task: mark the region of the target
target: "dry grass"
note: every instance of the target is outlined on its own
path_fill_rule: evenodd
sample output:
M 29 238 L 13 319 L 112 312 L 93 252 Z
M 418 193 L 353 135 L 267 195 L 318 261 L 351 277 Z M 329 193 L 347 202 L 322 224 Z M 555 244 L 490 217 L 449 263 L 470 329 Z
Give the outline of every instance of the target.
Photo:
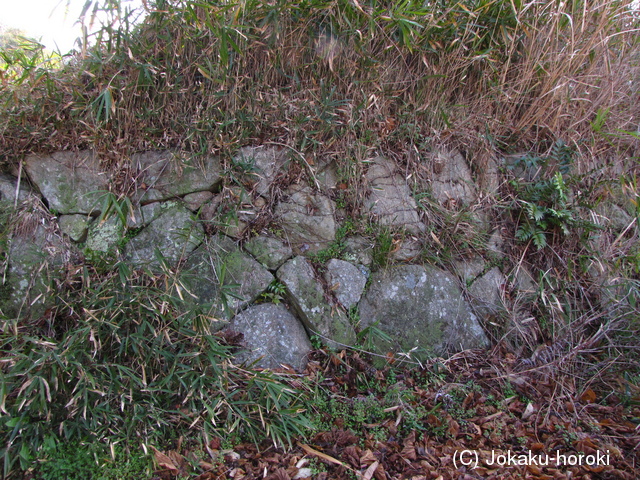
M 240 5 L 190 2 L 151 11 L 145 22 L 133 32 L 109 26 L 101 33 L 111 39 L 68 61 L 64 70 L 43 70 L 34 62 L 23 61 L 21 76 L 10 76 L 2 96 L 0 157 L 4 165 L 14 165 L 29 152 L 91 146 L 101 151 L 115 163 L 133 150 L 176 146 L 198 152 L 229 152 L 244 144 L 276 141 L 313 155 L 349 151 L 349 145 L 360 143 L 369 148 L 396 149 L 401 145 L 414 144 L 422 151 L 437 142 L 459 143 L 474 152 L 522 148 L 542 151 L 558 138 L 575 145 L 589 158 L 604 158 L 609 152 L 638 147 L 636 139 L 619 131 L 635 131 L 640 108 L 636 102 L 638 69 L 637 20 L 626 1 L 575 2 L 437 2 L 430 6 L 376 2 L 364 7 L 347 1 L 296 3 L 246 2 Z

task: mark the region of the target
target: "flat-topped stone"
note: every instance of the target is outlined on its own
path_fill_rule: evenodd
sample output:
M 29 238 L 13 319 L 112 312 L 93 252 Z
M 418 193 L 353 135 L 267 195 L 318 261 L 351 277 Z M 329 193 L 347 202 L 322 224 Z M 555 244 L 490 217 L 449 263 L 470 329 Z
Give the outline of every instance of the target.
M 392 227 L 403 228 L 412 233 L 419 233 L 425 230 L 424 224 L 420 221 L 417 210 L 417 206 L 410 189 L 403 177 L 395 173 L 395 163 L 383 157 L 378 157 L 372 160 L 366 178 L 370 185 L 369 195 L 365 203 L 365 207 L 377 220 L 380 225 Z
M 102 206 L 102 200 L 108 189 L 108 176 L 106 172 L 101 171 L 98 156 L 92 151 L 86 150 L 78 152 L 64 151 L 56 152 L 46 156 L 28 156 L 25 161 L 25 168 L 32 181 L 38 188 L 43 196 L 47 201 L 51 210 L 60 214 L 86 214 L 99 212 Z
M 302 324 L 283 305 L 267 304 L 262 304 L 248 308 L 234 317 L 229 326 L 230 330 L 243 334 L 243 343 L 246 348 L 235 355 L 240 362 L 252 363 L 261 368 L 277 369 L 286 366 L 291 366 L 297 371 L 302 371 L 307 363 L 307 358 L 312 348 L 311 343 Z
M 372 338 L 378 354 L 416 352 L 419 357 L 425 358 L 432 355 L 445 355 L 462 349 L 484 347 L 488 345 L 487 337 L 464 297 L 455 279 L 451 274 L 433 267 L 424 267 L 420 265 L 400 265 L 372 274 L 371 284 L 360 304 L 360 325 L 364 328 L 374 325 L 388 335 L 388 339 Z
M 335 239 L 336 229 L 336 223 L 334 218 L 335 206 L 334 202 L 324 195 L 314 192 L 308 186 L 298 187 L 288 189 L 289 198 L 277 205 L 275 213 L 279 223 L 295 253 L 314 253 L 325 248 Z

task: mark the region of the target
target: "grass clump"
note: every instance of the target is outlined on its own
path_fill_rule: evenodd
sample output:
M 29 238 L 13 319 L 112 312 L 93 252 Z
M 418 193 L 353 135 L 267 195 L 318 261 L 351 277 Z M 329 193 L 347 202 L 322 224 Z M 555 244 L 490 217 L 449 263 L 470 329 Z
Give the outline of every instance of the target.
M 148 478 L 151 470 L 150 459 L 141 454 L 127 453 L 117 446 L 112 449 L 113 456 L 109 455 L 102 449 L 86 445 L 72 443 L 65 445 L 59 445 L 49 451 L 45 448 L 47 456 L 41 464 L 35 469 L 40 480 L 83 480 L 87 479 L 98 480 L 143 480 Z
M 233 366 L 230 359 L 232 347 L 210 333 L 210 320 L 193 309 L 185 308 L 180 298 L 170 294 L 172 282 L 166 275 L 152 275 L 116 267 L 110 274 L 95 275 L 87 266 L 69 284 L 47 316 L 29 323 L 5 318 L 0 322 L 0 348 L 3 358 L 0 403 L 3 412 L 2 447 L 0 451 L 5 477 L 17 469 L 27 470 L 36 461 L 67 442 L 87 442 L 98 445 L 123 443 L 132 449 L 144 443 L 161 445 L 197 427 L 203 436 L 232 436 L 257 442 L 267 439 L 278 445 L 290 444 L 294 435 L 304 435 L 309 424 L 301 402 L 301 393 L 290 387 L 276 374 L 244 371 Z

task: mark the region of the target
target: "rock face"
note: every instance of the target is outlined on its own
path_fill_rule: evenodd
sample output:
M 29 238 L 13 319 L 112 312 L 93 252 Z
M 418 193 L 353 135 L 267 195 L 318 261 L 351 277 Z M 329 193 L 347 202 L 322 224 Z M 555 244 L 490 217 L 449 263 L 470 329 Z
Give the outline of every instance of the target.
M 196 192 L 212 190 L 220 182 L 222 171 L 219 159 L 211 156 L 203 157 L 188 156 L 179 152 L 169 151 L 150 151 L 133 155 L 131 161 L 133 171 L 137 172 L 136 177 L 141 193 L 139 199 L 140 203 L 148 203 L 154 201 L 165 200 Z
M 194 212 L 198 211 L 204 204 L 208 202 L 213 198 L 214 194 L 209 191 L 201 191 L 188 194 L 184 196 L 183 201 L 185 202 L 185 206 L 190 210 Z
M 124 234 L 125 228 L 119 217 L 113 216 L 102 222 L 95 220 L 90 226 L 88 230 L 87 239 L 85 245 L 85 251 L 106 253 L 113 252 L 118 243 L 122 241 Z
M 336 225 L 334 218 L 335 205 L 333 201 L 321 194 L 313 192 L 310 188 L 306 187 L 292 189 L 288 191 L 289 195 L 289 200 L 279 204 L 276 209 L 276 217 L 295 253 L 309 252 L 314 253 L 325 248 L 335 239 Z
M 108 178 L 106 173 L 100 171 L 98 157 L 93 151 L 70 152 L 64 151 L 54 153 L 49 156 L 30 156 L 25 161 L 25 168 L 30 178 L 36 185 L 49 204 L 49 208 L 61 214 L 86 214 L 99 212 L 101 205 L 101 198 L 108 189 Z
M 322 287 L 316 279 L 312 265 L 304 257 L 298 256 L 285 263 L 277 272 L 278 279 L 286 286 L 289 299 L 302 321 L 309 331 L 310 335 L 319 334 L 324 342 L 333 348 L 343 345 L 354 345 L 356 339 L 355 330 L 342 310 L 332 308 L 325 299 L 325 295 Z
M 70 253 L 60 238 L 53 231 L 45 229 L 42 225 L 38 225 L 33 231 L 23 231 L 14 235 L 8 248 L 9 266 L 5 281 L 0 287 L 0 310 L 7 318 L 21 318 L 27 316 L 35 318 L 41 315 L 53 302 L 51 291 L 51 282 L 57 268 L 66 260 Z
M 140 228 L 146 226 L 163 214 L 167 206 L 160 202 L 153 203 L 141 206 L 137 205 L 133 207 L 133 212 L 130 212 L 127 218 L 127 228 Z M 175 203 L 171 203 L 170 205 L 175 205 Z
M 468 205 L 474 202 L 477 196 L 470 169 L 462 154 L 456 151 L 450 152 L 439 152 L 436 156 L 433 165 L 432 192 L 435 198 L 443 205 L 450 207 L 454 207 L 464 204 Z
M 471 285 L 476 278 L 480 276 L 485 269 L 486 264 L 483 258 L 478 256 L 471 257 L 473 258 L 460 260 L 454 262 L 454 270 L 465 285 Z
M 373 261 L 373 253 L 375 244 L 372 240 L 358 236 L 348 238 L 344 243 L 345 245 L 345 253 L 348 257 L 347 260 L 367 266 L 371 265 Z
M 372 339 L 379 353 L 384 354 L 390 352 L 408 352 L 416 347 L 426 352 L 427 355 L 442 355 L 462 349 L 483 347 L 487 345 L 488 341 L 476 318 L 472 313 L 453 277 L 448 273 L 432 267 L 424 267 L 417 265 L 402 265 L 378 272 L 372 276 L 371 285 L 360 304 L 360 321 L 363 328 L 376 324 L 378 328 L 390 337 L 390 342 L 380 338 Z
M 264 265 L 270 270 L 276 270 L 287 260 L 293 255 L 292 249 L 288 246 L 278 239 L 272 237 L 258 236 L 246 242 L 244 246 L 247 251 L 253 255 L 256 260 Z
M 494 267 L 482 276 L 474 281 L 468 291 L 471 298 L 474 310 L 481 316 L 492 315 L 497 313 L 504 309 L 503 301 L 501 297 L 506 281 L 505 277 L 501 272 L 498 267 Z
M 365 177 L 371 186 L 369 195 L 365 205 L 368 211 L 377 218 L 380 225 L 405 228 L 412 233 L 419 233 L 425 229 L 418 216 L 416 203 L 411 194 L 411 190 L 402 176 L 395 174 L 395 164 L 391 161 L 382 157 L 378 157 L 373 160 Z
M 234 163 L 244 166 L 246 170 L 249 170 L 249 180 L 256 181 L 255 190 L 258 195 L 262 196 L 268 193 L 268 189 L 287 162 L 288 158 L 285 150 L 272 147 L 244 147 L 240 149 L 233 159 Z
M 0 174 L 0 202 L 7 202 L 10 204 L 15 204 L 16 194 L 17 178 L 15 178 L 5 174 Z M 18 203 L 26 200 L 29 196 L 34 194 L 29 186 L 21 182 L 20 187 L 18 190 Z
M 151 224 L 142 230 L 139 235 L 130 240 L 125 247 L 125 256 L 135 266 L 149 266 L 156 271 L 160 269 L 159 253 L 165 259 L 170 267 L 176 264 L 181 257 L 185 257 L 197 247 L 204 239 L 203 227 L 192 219 L 192 213 L 182 206 L 177 204 L 169 204 L 163 213 L 156 218 Z
M 622 208 L 617 204 L 610 202 L 602 202 L 596 207 L 595 211 L 599 218 L 597 218 L 597 223 L 607 227 L 611 227 L 616 232 L 622 232 L 632 225 L 634 219 Z
M 358 303 L 364 290 L 367 279 L 367 274 L 351 263 L 337 259 L 330 259 L 326 266 L 325 278 L 330 288 L 334 293 L 339 303 L 347 310 Z
M 376 324 L 387 336 L 373 340 L 379 352 L 407 352 L 415 348 L 426 354 L 445 354 L 456 349 L 486 346 L 487 338 L 450 274 L 434 268 L 415 265 L 394 266 L 371 275 L 368 265 L 376 269 L 374 230 L 356 229 L 359 234 L 336 243 L 337 219 L 344 222 L 353 209 L 337 209 L 330 196 L 344 199 L 342 179 L 335 159 L 327 157 L 307 165 L 313 188 L 299 180 L 279 197 L 273 187 L 288 166 L 288 150 L 268 147 L 244 147 L 231 160 L 242 173 L 239 182 L 224 182 L 221 163 L 217 157 L 199 157 L 176 151 L 153 151 L 134 154 L 128 166 L 136 193 L 127 198 L 105 197 L 107 191 L 120 191 L 100 168 L 99 158 L 93 151 L 63 152 L 27 158 L 22 174 L 26 179 L 15 202 L 16 178 L 0 174 L 0 203 L 10 211 L 18 201 L 24 222 L 16 232 L 1 232 L 8 237 L 6 280 L 0 289 L 0 316 L 40 316 L 55 298 L 50 274 L 71 257 L 109 269 L 118 261 L 127 262 L 132 269 L 149 267 L 151 273 L 168 272 L 167 290 L 183 299 L 189 308 L 212 318 L 212 332 L 228 327 L 244 334 L 247 350 L 238 357 L 266 368 L 277 368 L 285 364 L 303 370 L 310 347 L 309 336 L 314 334 L 331 349 L 355 346 L 357 339 L 352 317 L 359 311 L 361 330 Z M 369 188 L 363 211 L 380 226 L 408 233 L 386 259 L 390 262 L 418 263 L 422 255 L 425 230 L 409 185 L 393 161 L 379 156 L 370 161 L 365 180 Z M 468 165 L 458 152 L 439 155 L 432 180 L 434 194 L 441 202 L 468 203 L 476 198 Z M 458 263 L 456 269 L 479 316 L 491 313 L 498 302 L 505 279 L 497 268 L 488 272 L 483 258 Z M 331 246 L 340 257 L 326 262 L 324 278 L 318 278 L 314 266 L 301 254 L 317 252 Z M 26 185 L 35 185 L 55 215 L 34 216 L 35 211 L 44 215 L 37 192 Z M 615 227 L 620 230 L 632 220 L 616 210 Z M 283 300 L 283 305 L 257 304 L 269 299 Z M 284 287 L 286 299 L 282 299 L 282 285 L 275 284 L 273 271 Z M 263 233 L 268 231 L 277 231 L 277 238 Z M 274 201 L 279 201 L 272 213 L 269 209 Z
M 221 328 L 227 315 L 238 311 L 254 301 L 269 285 L 274 279 L 273 275 L 247 254 L 241 251 L 237 245 L 230 239 L 222 235 L 216 235 L 202 245 L 190 255 L 181 274 L 181 280 L 189 292 L 188 296 L 197 304 L 204 307 L 220 321 L 213 325 L 214 330 Z
M 261 304 L 247 309 L 234 317 L 229 326 L 230 330 L 242 333 L 247 350 L 239 353 L 237 357 L 240 361 L 250 363 L 257 361 L 256 366 L 273 369 L 280 368 L 284 365 L 289 365 L 298 371 L 303 370 L 307 363 L 307 357 L 311 349 L 311 344 L 303 326 L 283 305 Z
M 61 232 L 69 236 L 73 241 L 78 242 L 83 241 L 86 235 L 89 224 L 89 221 L 86 215 L 81 215 L 78 214 L 74 215 L 63 215 L 59 217 L 59 225 Z

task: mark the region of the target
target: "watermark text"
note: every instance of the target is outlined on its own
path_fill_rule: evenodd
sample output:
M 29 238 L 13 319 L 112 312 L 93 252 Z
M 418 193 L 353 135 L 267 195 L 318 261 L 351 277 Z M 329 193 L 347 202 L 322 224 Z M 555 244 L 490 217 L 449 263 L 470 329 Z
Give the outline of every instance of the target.
M 538 466 L 542 467 L 547 466 L 555 467 L 578 466 L 588 466 L 593 467 L 610 465 L 610 456 L 609 451 L 603 452 L 599 451 L 593 454 L 563 453 L 556 451 L 550 454 L 530 451 L 523 453 L 517 453 L 510 451 L 483 451 L 481 457 L 477 450 L 461 450 L 455 452 L 453 459 L 455 468 L 459 468 L 463 466 L 475 469 L 481 464 L 490 467 L 529 466 Z

